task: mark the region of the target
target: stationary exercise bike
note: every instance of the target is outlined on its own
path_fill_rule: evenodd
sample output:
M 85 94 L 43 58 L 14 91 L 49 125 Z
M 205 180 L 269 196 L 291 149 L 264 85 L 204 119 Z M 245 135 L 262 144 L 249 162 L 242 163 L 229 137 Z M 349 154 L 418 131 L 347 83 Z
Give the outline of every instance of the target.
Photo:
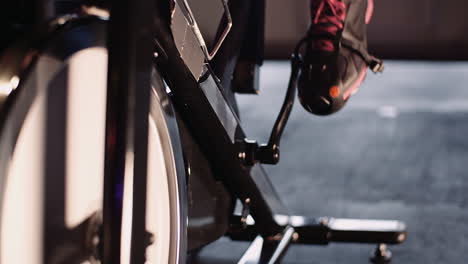
M 402 243 L 406 238 L 405 224 L 398 221 L 366 220 L 295 216 L 283 205 L 261 164 L 278 164 L 280 157 L 280 141 L 293 106 L 301 62 L 301 41 L 294 51 L 291 60 L 291 76 L 285 99 L 268 141 L 264 144 L 248 138 L 242 128 L 234 93 L 258 93 L 258 70 L 263 61 L 265 0 L 176 0 L 125 0 L 84 2 L 37 0 L 33 4 L 19 0 L 9 9 L 19 19 L 12 22 L 7 48 L 2 48 L 0 62 L 0 263 L 186 263 L 188 256 L 223 236 L 240 241 L 248 241 L 252 244 L 238 263 L 278 263 L 291 244 L 324 245 L 335 242 L 378 244 L 372 262 L 388 263 L 392 255 L 385 245 Z M 31 17 L 19 16 L 18 6 L 29 7 Z

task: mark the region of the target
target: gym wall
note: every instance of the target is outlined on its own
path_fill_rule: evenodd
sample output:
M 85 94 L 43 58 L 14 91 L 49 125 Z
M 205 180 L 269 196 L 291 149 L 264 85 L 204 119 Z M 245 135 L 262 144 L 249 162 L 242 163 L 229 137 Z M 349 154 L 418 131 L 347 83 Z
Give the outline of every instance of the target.
M 369 26 L 369 46 L 372 53 L 383 58 L 402 59 L 468 60 L 468 21 L 467 17 L 468 7 L 468 1 L 464 0 L 374 0 L 375 4 L 374 18 Z M 310 19 L 308 0 L 267 0 L 266 43 L 266 56 L 271 59 L 283 59 L 288 58 L 291 51 L 295 44 L 303 35 L 307 29 Z

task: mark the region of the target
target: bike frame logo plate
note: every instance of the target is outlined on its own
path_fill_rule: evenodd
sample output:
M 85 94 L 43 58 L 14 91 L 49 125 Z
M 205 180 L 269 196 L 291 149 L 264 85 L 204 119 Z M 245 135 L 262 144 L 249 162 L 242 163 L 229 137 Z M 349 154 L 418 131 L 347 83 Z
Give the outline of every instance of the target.
M 225 28 L 219 31 L 220 33 L 218 38 L 214 42 L 211 50 L 207 47 L 207 42 L 203 35 L 187 0 L 177 0 L 175 3 L 172 13 L 172 17 L 171 26 L 176 46 L 182 58 L 195 78 L 199 80 L 203 72 L 203 66 L 205 62 L 212 60 L 217 53 L 232 28 L 232 20 L 227 3 L 227 0 L 221 0 L 223 14 L 219 17 L 224 17 L 225 21 Z M 212 17 L 216 17 L 216 14 L 206 14 Z

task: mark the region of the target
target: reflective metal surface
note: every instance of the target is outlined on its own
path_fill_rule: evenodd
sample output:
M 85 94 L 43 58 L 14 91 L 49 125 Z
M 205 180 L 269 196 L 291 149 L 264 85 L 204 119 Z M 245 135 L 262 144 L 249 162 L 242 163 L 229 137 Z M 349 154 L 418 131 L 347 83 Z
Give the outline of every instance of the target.
M 19 81 L 14 81 L 12 87 L 17 86 L 4 101 L 1 109 L 0 134 L 0 168 L 2 204 L 1 216 L 3 229 L 13 215 L 8 202 L 10 198 L 6 197 L 15 185 L 20 186 L 18 180 L 22 173 L 13 173 L 23 164 L 12 167 L 10 162 L 15 160 L 18 138 L 23 132 L 26 118 L 30 118 L 29 113 L 34 114 L 31 109 L 47 95 L 51 97 L 43 103 L 43 114 L 35 115 L 44 126 L 44 134 L 37 130 L 37 135 L 45 135 L 34 140 L 40 150 L 44 150 L 45 146 L 55 145 L 44 154 L 44 160 L 37 163 L 45 166 L 29 173 L 30 181 L 38 183 L 30 187 L 37 188 L 36 198 L 31 212 L 36 211 L 36 216 L 23 219 L 29 221 L 36 220 L 39 225 L 34 228 L 35 233 L 22 236 L 20 232 L 15 233 L 16 242 L 26 238 L 27 243 L 16 244 L 23 251 L 30 252 L 34 262 L 28 261 L 28 263 L 71 263 L 87 260 L 92 261 L 92 240 L 82 241 L 96 225 L 89 214 L 83 213 L 84 218 L 66 223 L 70 212 L 67 208 L 74 205 L 65 203 L 68 197 L 64 182 L 67 175 L 66 155 L 64 149 L 67 128 L 65 122 L 54 122 L 64 118 L 64 111 L 63 107 L 67 106 L 67 85 L 63 83 L 63 78 L 70 69 L 66 66 L 74 67 L 74 59 L 70 59 L 78 51 L 92 47 L 98 47 L 105 42 L 94 33 L 102 29 L 99 20 L 93 17 L 83 18 L 66 16 L 54 21 L 50 26 L 31 38 L 13 47 L 1 60 L 1 78 L 11 79 L 7 76 L 18 76 Z M 18 263 L 18 258 L 27 255 L 16 254 L 9 250 L 5 251 L 5 245 L 14 246 L 11 239 L 2 239 L 2 262 L 9 263 Z M 2 230 L 2 238 L 8 234 L 16 228 L 7 228 Z M 69 42 L 71 35 L 80 35 L 80 41 Z M 100 208 L 100 202 L 95 210 Z M 29 224 L 25 224 L 26 231 Z
M 232 27 L 232 20 L 228 5 L 226 0 L 220 0 L 224 9 L 225 16 L 226 20 L 226 26 L 221 32 L 221 34 L 218 39 L 213 46 L 213 48 L 210 52 L 207 47 L 206 42 L 204 38 L 201 33 L 196 20 L 188 3 L 187 0 L 177 0 L 176 3 L 176 10 L 178 5 L 181 11 L 184 15 L 188 24 L 193 31 L 202 50 L 205 56 L 208 61 L 212 59 L 216 54 L 220 48 L 230 31 Z M 181 2 L 180 6 L 178 2 Z
M 215 42 L 211 51 L 207 48 L 207 43 L 199 28 L 198 24 L 188 3 L 187 0 L 180 0 L 175 2 L 174 10 L 172 12 L 172 17 L 171 26 L 175 42 L 181 56 L 193 75 L 197 80 L 202 76 L 204 61 L 210 61 L 216 55 L 231 29 L 232 25 L 232 20 L 228 5 L 226 0 L 221 0 L 224 11 L 226 22 L 226 27 L 221 31 L 222 33 Z
M 349 219 L 334 218 L 326 217 L 312 218 L 301 216 L 275 215 L 276 221 L 285 228 L 289 226 L 293 227 L 295 232 L 295 239 L 291 242 L 297 244 L 322 245 L 326 245 L 330 243 L 351 243 L 374 244 L 384 243 L 391 244 L 398 244 L 402 243 L 406 240 L 407 236 L 406 226 L 403 222 L 394 220 Z M 229 236 L 234 240 L 238 240 L 249 241 L 254 239 L 257 234 L 255 230 L 255 223 L 249 222 L 244 229 L 240 229 L 233 228 Z
M 171 26 L 175 43 L 181 57 L 191 72 L 195 79 L 199 80 L 201 76 L 203 71 L 203 67 L 206 59 L 195 32 L 191 28 L 190 22 L 187 20 L 178 3 L 176 3 L 175 8 L 172 14 Z
M 171 221 L 169 225 L 171 233 L 169 259 L 170 263 L 185 263 L 185 256 L 187 249 L 187 233 L 188 211 L 187 190 L 185 166 L 182 149 L 182 143 L 180 137 L 178 124 L 176 119 L 176 115 L 171 102 L 166 92 L 166 88 L 158 71 L 153 69 L 151 81 L 152 85 L 150 108 L 150 119 L 157 129 L 160 137 L 161 147 L 166 169 L 168 183 L 170 214 Z M 157 199 L 161 195 L 157 191 L 147 198 Z M 157 208 L 147 207 L 147 215 L 152 211 L 157 211 Z M 150 175 L 148 176 L 156 179 L 162 175 Z M 158 228 L 168 229 L 163 225 Z
M 0 140 L 0 157 L 5 166 L 1 166 L 1 179 L 5 182 L 11 156 L 16 149 L 16 140 L 32 102 L 37 100 L 36 96 L 47 91 L 48 83 L 55 78 L 58 72 L 62 72 L 59 82 L 54 81 L 57 89 L 47 95 L 56 99 L 49 101 L 49 112 L 54 114 L 48 120 L 48 128 L 63 131 L 57 134 L 47 132 L 48 141 L 54 143 L 46 154 L 48 175 L 55 175 L 53 181 L 47 181 L 45 187 L 49 190 L 46 195 L 47 205 L 45 220 L 46 230 L 43 234 L 47 235 L 44 256 L 44 263 L 82 263 L 91 254 L 97 258 L 97 249 L 87 244 L 96 242 L 95 235 L 101 224 L 94 212 L 90 215 L 86 212 L 91 208 L 84 208 L 83 213 L 89 215 L 90 219 L 84 221 L 77 218 L 81 213 L 76 207 L 84 206 L 81 201 L 66 198 L 81 190 L 73 176 L 81 169 L 91 169 L 83 164 L 72 170 L 65 173 L 65 157 L 72 158 L 74 154 L 68 152 L 60 142 L 71 137 L 64 134 L 72 132 L 73 144 L 78 144 L 80 136 L 75 133 L 79 130 L 88 128 L 97 129 L 95 125 L 89 126 L 89 120 L 83 111 L 92 109 L 82 109 L 81 121 L 87 123 L 75 127 L 65 128 L 66 122 L 73 113 L 68 113 L 62 109 L 68 105 L 66 98 L 73 98 L 72 105 L 87 89 L 71 89 L 69 94 L 63 81 L 69 79 L 70 85 L 84 85 L 88 82 L 98 82 L 95 76 L 81 81 L 73 78 L 85 77 L 90 68 L 70 66 L 82 74 L 74 77 L 63 73 L 76 72 L 66 67 L 66 59 L 76 52 L 93 45 L 102 49 L 105 44 L 105 24 L 94 17 L 78 21 L 61 20 L 66 28 L 64 32 L 53 32 L 52 41 L 42 45 L 49 47 L 42 53 L 32 53 L 39 58 L 37 62 L 31 60 L 31 71 L 18 71 L 18 76 L 24 76 L 24 80 L 18 85 L 15 78 L 9 83 L 19 88 L 12 90 L 3 107 L 2 117 L 6 119 L 1 124 L 3 129 Z M 161 79 L 150 67 L 152 88 L 150 120 L 157 125 L 163 148 L 168 176 L 169 195 L 171 217 L 170 228 L 170 263 L 183 263 L 186 250 L 186 236 L 187 210 L 185 177 L 184 166 L 175 115 Z M 41 264 L 41 248 L 37 253 L 31 248 L 29 255 L 15 255 L 17 256 L 29 256 L 33 260 Z M 100 195 L 102 189 L 98 183 L 87 189 L 91 196 Z M 88 64 L 92 59 L 97 59 L 101 62 L 106 62 L 106 54 L 104 50 L 104 60 L 99 54 L 87 59 Z M 10 60 L 25 61 L 20 57 L 10 57 L 4 65 L 15 66 Z M 66 190 L 55 187 L 65 183 L 74 185 Z M 5 66 L 3 77 L 14 71 Z M 87 159 L 75 157 L 74 161 L 82 163 Z M 86 97 L 94 94 L 99 91 L 87 92 Z M 29 240 L 39 245 L 33 238 L 31 232 Z M 43 229 L 39 226 L 33 229 L 39 232 Z M 89 242 L 82 241 L 76 236 L 81 236 Z M 67 238 L 71 239 L 75 244 L 67 243 Z M 63 222 L 57 222 L 63 213 Z M 82 42 L 76 42 L 76 37 L 81 38 Z M 92 62 L 93 67 L 103 68 Z M 41 211 L 42 206 L 32 207 Z M 96 181 L 103 178 L 92 176 Z M 158 226 L 167 229 L 167 224 Z M 104 144 L 97 143 L 92 145 L 99 146 Z M 66 208 L 75 208 L 70 210 L 62 211 Z M 60 199 L 57 195 L 62 195 L 64 199 Z M 1 236 L 12 235 L 9 232 Z M 81 172 L 88 176 L 93 174 Z M 85 88 L 93 88 L 92 84 Z M 94 69 L 92 73 L 99 74 Z M 8 239 L 11 246 L 13 241 Z M 69 22 L 76 23 L 69 26 Z M 106 76 L 102 72 L 99 76 Z M 103 107 L 105 103 L 98 104 Z M 68 179 L 63 179 L 64 174 Z M 39 203 L 42 199 L 36 199 Z M 67 231 L 67 227 L 73 229 Z M 17 251 L 11 251 L 10 255 Z M 8 192 L 3 191 L 2 195 Z
M 219 120 L 223 126 L 233 144 L 235 141 L 235 133 L 239 126 L 239 122 L 237 118 L 232 109 L 227 101 L 224 97 L 220 87 L 219 82 L 216 82 L 214 78 L 217 78 L 212 74 L 207 74 L 205 79 L 200 81 L 200 88 L 204 93 L 210 104 L 214 110 Z

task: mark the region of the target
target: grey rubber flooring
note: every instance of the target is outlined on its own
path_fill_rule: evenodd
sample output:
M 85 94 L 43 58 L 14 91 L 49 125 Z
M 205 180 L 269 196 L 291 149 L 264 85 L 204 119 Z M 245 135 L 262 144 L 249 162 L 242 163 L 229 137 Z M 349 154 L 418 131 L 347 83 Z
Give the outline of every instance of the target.
M 282 141 L 282 160 L 278 166 L 267 168 L 273 182 L 282 198 L 293 214 L 313 216 L 328 216 L 357 218 L 398 219 L 407 222 L 409 237 L 406 243 L 392 247 L 394 258 L 392 263 L 418 264 L 437 263 L 468 263 L 468 63 L 420 62 L 388 62 L 386 72 L 381 75 L 370 74 L 358 94 L 352 97 L 346 108 L 333 116 L 321 117 L 309 115 L 297 102 Z M 260 96 L 238 96 L 245 130 L 252 139 L 266 140 L 283 98 L 289 75 L 289 67 L 287 62 L 269 62 L 262 69 L 262 90 Z M 368 263 L 368 257 L 374 246 L 335 244 L 327 247 L 315 246 L 293 246 L 286 255 L 284 263 L 292 264 L 313 263 Z M 197 263 L 235 263 L 246 248 L 247 243 L 235 243 L 224 238 L 200 252 Z

